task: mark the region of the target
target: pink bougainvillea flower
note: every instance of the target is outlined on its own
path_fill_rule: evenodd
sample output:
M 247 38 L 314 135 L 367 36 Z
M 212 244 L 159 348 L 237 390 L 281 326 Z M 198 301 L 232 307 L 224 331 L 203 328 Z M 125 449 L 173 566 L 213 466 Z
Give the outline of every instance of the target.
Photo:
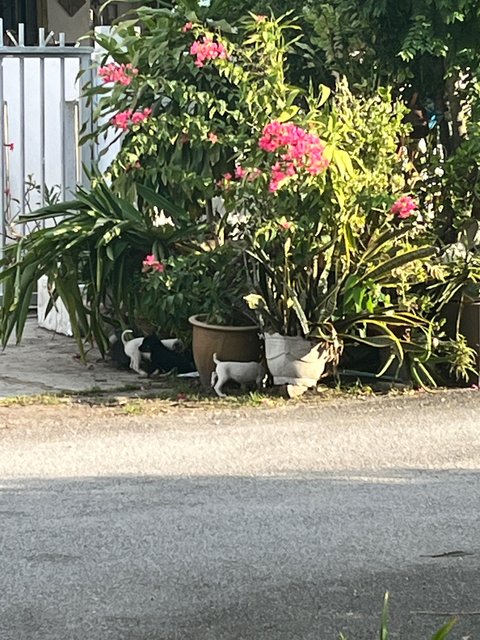
M 294 163 L 292 161 L 291 163 L 287 163 L 285 170 L 287 176 L 292 177 L 290 176 L 296 175 L 297 171 Z
M 255 180 L 262 175 L 262 171 L 258 168 L 254 168 L 254 169 L 248 172 L 248 180 L 251 182 Z
M 281 123 L 277 121 L 272 121 L 265 126 L 258 144 L 261 149 L 269 153 L 279 152 L 280 160 L 273 165 L 271 171 L 270 191 L 275 192 L 287 178 L 291 178 L 303 170 L 312 175 L 317 175 L 326 169 L 329 163 L 324 154 L 325 147 L 317 136 L 292 123 Z
M 147 255 L 143 261 L 143 272 L 150 271 L 155 271 L 161 273 L 165 270 L 165 265 L 156 259 L 156 257 L 152 254 Z
M 138 69 L 133 67 L 131 63 L 125 64 L 121 64 L 111 63 L 98 69 L 98 73 L 102 78 L 104 83 L 118 83 L 127 86 L 131 83 L 134 76 L 138 74 Z
M 231 173 L 225 173 L 223 176 L 223 177 L 226 182 L 230 182 L 233 178 L 233 177 Z
M 293 225 L 292 221 L 284 220 L 279 222 L 280 227 L 281 227 L 286 230 L 290 230 Z
M 188 31 L 192 30 L 193 27 L 193 23 L 192 22 L 188 22 L 184 24 L 181 30 L 184 33 L 188 32 Z
M 247 172 L 244 168 L 239 165 L 235 167 L 235 178 L 240 179 L 244 178 L 247 174 Z
M 120 112 L 112 118 L 111 123 L 118 128 L 120 128 L 125 131 L 128 129 L 131 124 L 138 124 L 144 121 L 150 117 L 152 112 L 152 108 L 144 108 L 143 111 L 138 111 L 134 112 L 130 109 L 123 112 Z
M 415 201 L 411 196 L 406 195 L 401 197 L 395 201 L 391 208 L 391 212 L 396 215 L 401 219 L 406 219 L 410 217 L 417 209 L 417 205 Z
M 125 131 L 128 129 L 132 114 L 132 110 L 126 110 L 118 113 L 112 118 L 111 123 L 118 128 L 120 128 Z
M 137 124 L 142 122 L 150 117 L 152 113 L 152 109 L 150 108 L 144 108 L 143 111 L 138 111 L 132 114 L 131 116 L 131 120 L 133 124 Z
M 226 48 L 221 42 L 215 41 L 206 35 L 199 40 L 193 42 L 188 53 L 196 58 L 194 64 L 199 68 L 203 67 L 208 60 L 223 59 L 228 59 L 228 54 Z
M 211 132 L 208 134 L 208 138 L 211 143 L 214 144 L 218 142 L 218 137 L 215 133 Z
M 277 161 L 271 169 L 271 178 L 269 186 L 269 191 L 273 193 L 277 191 L 281 185 L 281 183 L 287 179 L 288 175 L 283 169 L 282 165 Z

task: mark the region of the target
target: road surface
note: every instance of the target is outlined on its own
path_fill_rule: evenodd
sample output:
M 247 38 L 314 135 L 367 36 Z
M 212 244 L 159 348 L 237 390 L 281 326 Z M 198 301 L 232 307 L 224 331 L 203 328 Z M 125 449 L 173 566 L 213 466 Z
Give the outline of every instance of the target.
M 430 637 L 431 632 L 456 612 L 461 619 L 451 639 L 480 639 L 480 393 L 472 390 L 405 397 L 331 401 L 313 406 L 292 405 L 277 408 L 183 409 L 144 415 L 127 415 L 120 409 L 80 407 L 0 407 L 0 639 L 9 640 L 336 640 L 341 631 L 350 640 L 375 639 L 384 590 L 391 592 L 391 639 L 419 640 Z

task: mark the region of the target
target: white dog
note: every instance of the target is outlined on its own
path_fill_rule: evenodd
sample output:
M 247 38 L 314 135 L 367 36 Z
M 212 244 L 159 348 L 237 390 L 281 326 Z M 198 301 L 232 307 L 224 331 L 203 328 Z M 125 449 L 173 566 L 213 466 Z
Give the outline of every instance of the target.
M 143 337 L 133 338 L 127 341 L 126 336 L 134 332 L 131 330 L 126 330 L 122 332 L 121 337 L 125 353 L 130 359 L 130 368 L 141 376 L 146 376 L 147 372 L 141 369 L 140 365 L 142 357 L 142 353 L 138 350 L 144 339 Z
M 121 334 L 121 338 L 125 353 L 130 359 L 130 368 L 141 376 L 147 376 L 147 372 L 140 368 L 141 358 L 150 359 L 150 352 L 142 353 L 139 349 L 143 342 L 144 337 L 133 338 L 129 340 L 125 339 L 127 335 L 133 333 L 132 330 L 126 330 Z M 166 339 L 161 341 L 165 347 L 173 351 L 181 351 L 183 347 L 181 340 L 175 338 L 171 339 Z
M 243 386 L 255 382 L 257 387 L 260 388 L 267 372 L 263 362 L 252 361 L 248 362 L 224 361 L 219 361 L 216 352 L 213 356 L 213 360 L 216 366 L 211 377 L 211 385 L 219 397 L 226 397 L 222 390 L 223 385 L 229 380 L 233 380 L 239 383 Z

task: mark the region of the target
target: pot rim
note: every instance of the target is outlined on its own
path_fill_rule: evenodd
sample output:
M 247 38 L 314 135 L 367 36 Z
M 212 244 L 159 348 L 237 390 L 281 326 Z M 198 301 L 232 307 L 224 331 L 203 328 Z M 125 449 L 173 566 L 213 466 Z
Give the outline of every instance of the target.
M 268 332 L 263 333 L 264 338 L 276 340 L 281 340 L 287 342 L 292 342 L 296 341 L 296 342 L 300 341 L 305 343 L 309 343 L 313 345 L 322 344 L 326 344 L 326 340 L 311 338 L 305 338 L 301 336 L 286 336 L 281 334 L 277 332 L 272 333 Z
M 209 324 L 199 318 L 206 318 L 208 314 L 197 314 L 189 317 L 189 322 L 191 325 L 206 329 L 227 331 L 228 332 L 241 332 L 250 331 L 254 330 L 258 332 L 260 328 L 256 325 L 235 326 L 233 325 L 223 325 Z

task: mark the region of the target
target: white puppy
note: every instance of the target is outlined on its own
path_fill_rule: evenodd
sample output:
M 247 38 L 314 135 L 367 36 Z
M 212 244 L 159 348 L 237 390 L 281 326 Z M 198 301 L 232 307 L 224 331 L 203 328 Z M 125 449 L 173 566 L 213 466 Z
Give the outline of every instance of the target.
M 130 359 L 130 368 L 141 376 L 147 376 L 147 372 L 140 368 L 141 358 L 150 359 L 150 353 L 144 353 L 139 350 L 139 347 L 143 344 L 144 337 L 133 338 L 129 340 L 126 339 L 127 334 L 133 333 L 132 330 L 126 330 L 121 334 L 121 338 L 125 353 Z M 172 339 L 166 339 L 161 341 L 165 347 L 173 351 L 181 351 L 183 347 L 181 340 L 176 338 Z
M 212 372 L 211 381 L 211 385 L 219 397 L 226 397 L 222 390 L 223 385 L 229 380 L 233 380 L 239 383 L 243 386 L 255 381 L 257 388 L 260 388 L 267 372 L 263 362 L 252 361 L 248 362 L 224 361 L 219 361 L 216 352 L 213 356 L 213 360 L 216 366 L 215 370 Z

